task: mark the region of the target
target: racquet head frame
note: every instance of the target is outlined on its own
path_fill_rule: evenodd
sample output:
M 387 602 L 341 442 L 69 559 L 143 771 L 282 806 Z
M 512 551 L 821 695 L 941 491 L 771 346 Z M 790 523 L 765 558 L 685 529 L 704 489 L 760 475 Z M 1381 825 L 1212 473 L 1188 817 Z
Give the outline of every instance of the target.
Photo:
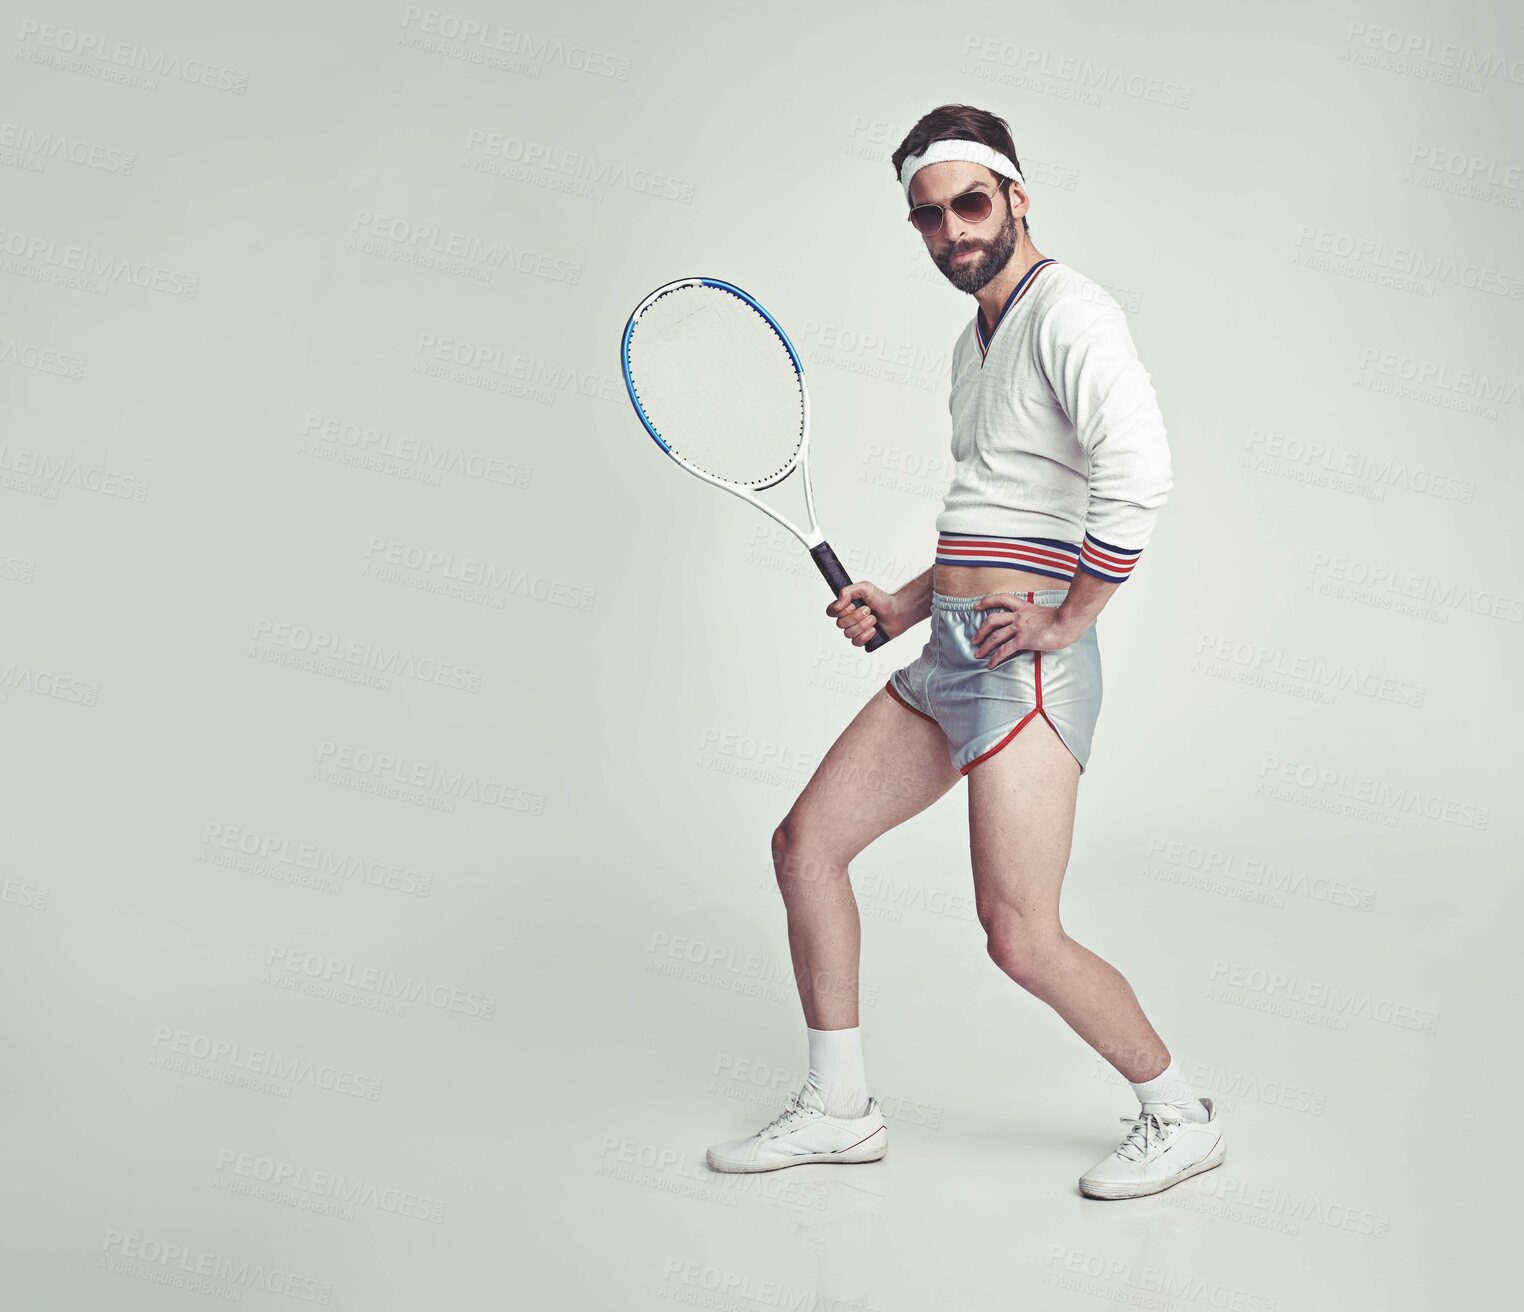
M 688 472 L 757 506 L 796 536 L 811 550 L 824 540 L 817 522 L 807 458 L 809 439 L 809 397 L 802 364 L 795 348 L 779 322 L 748 292 L 724 280 L 706 277 L 687 277 L 668 282 L 650 292 L 632 312 L 621 339 L 621 367 L 631 402 L 646 431 L 665 453 Z M 736 297 L 767 322 L 787 351 L 799 386 L 802 409 L 801 441 L 790 460 L 764 482 L 743 484 L 717 476 L 686 459 L 665 440 L 641 402 L 631 371 L 630 348 L 641 316 L 663 296 L 691 287 L 711 288 Z M 798 468 L 803 480 L 808 527 L 802 528 L 753 493 L 779 484 Z

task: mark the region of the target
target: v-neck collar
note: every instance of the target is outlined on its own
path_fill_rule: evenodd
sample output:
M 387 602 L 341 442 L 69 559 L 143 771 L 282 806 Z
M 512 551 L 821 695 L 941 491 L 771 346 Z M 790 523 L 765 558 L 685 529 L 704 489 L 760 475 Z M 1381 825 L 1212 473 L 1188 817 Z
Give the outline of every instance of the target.
M 1042 269 L 1057 262 L 1053 257 L 1046 257 L 1033 265 L 1023 276 L 1006 301 L 994 326 L 987 337 L 984 331 L 982 307 L 976 310 L 975 325 L 977 342 L 981 353 L 981 365 L 988 352 L 990 341 L 1015 305 L 1023 298 Z

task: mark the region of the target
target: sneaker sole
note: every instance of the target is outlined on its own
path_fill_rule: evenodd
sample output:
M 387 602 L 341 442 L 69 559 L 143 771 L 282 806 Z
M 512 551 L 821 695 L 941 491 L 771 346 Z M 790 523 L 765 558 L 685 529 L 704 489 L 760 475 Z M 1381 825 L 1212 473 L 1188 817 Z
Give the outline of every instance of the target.
M 803 1164 L 824 1163 L 861 1164 L 880 1160 L 887 1154 L 887 1137 L 876 1131 L 869 1139 L 879 1138 L 879 1143 L 869 1147 L 858 1146 L 836 1153 L 807 1154 L 771 1162 L 732 1163 L 716 1158 L 711 1150 L 706 1153 L 706 1162 L 712 1170 L 725 1173 L 759 1173 Z
M 1225 1158 L 1225 1144 L 1219 1143 L 1218 1147 L 1202 1161 L 1183 1171 L 1161 1180 L 1131 1184 L 1088 1183 L 1082 1177 L 1079 1183 L 1079 1190 L 1083 1196 L 1096 1199 L 1113 1200 L 1145 1196 L 1161 1192 L 1189 1178 L 1221 1165 Z

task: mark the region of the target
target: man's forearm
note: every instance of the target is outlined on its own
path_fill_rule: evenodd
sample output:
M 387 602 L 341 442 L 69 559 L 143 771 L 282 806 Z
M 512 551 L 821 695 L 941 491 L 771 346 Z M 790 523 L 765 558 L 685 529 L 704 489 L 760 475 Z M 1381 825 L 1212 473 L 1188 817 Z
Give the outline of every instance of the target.
M 1061 623 L 1076 636 L 1085 632 L 1120 586 L 1120 583 L 1108 582 L 1082 569 L 1075 572 L 1063 601 L 1056 611 Z
M 895 591 L 894 595 L 905 609 L 907 618 L 906 629 L 931 616 L 931 606 L 933 566 Z

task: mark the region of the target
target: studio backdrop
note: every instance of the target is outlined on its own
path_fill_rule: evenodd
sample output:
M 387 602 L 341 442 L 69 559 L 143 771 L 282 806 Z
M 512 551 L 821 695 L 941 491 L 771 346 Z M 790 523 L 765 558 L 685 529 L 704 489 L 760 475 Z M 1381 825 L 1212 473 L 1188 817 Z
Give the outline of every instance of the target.
M 326 1307 L 901 1308 L 984 1305 L 1418 1309 L 1490 1299 L 1504 1288 L 1518 973 L 1521 368 L 1524 29 L 1505 4 L 822 4 L 106 5 L 5 5 L 0 139 L 0 738 L 5 1304 L 19 1308 Z M 1161 400 L 1176 482 L 1149 551 L 1097 622 L 1106 688 L 1065 883 L 1065 926 L 1126 973 L 1197 1086 L 1234 1117 L 1226 1165 L 1155 1200 L 1088 1203 L 1073 1182 L 1128 1104 L 1120 1078 L 990 963 L 972 901 L 964 787 L 863 852 L 851 872 L 863 923 L 862 1034 L 896 1150 L 876 1166 L 716 1177 L 703 1150 L 771 1118 L 803 1075 L 803 1033 L 768 842 L 834 738 L 925 638 L 920 628 L 868 655 L 841 638 L 810 556 L 772 520 L 676 469 L 639 425 L 620 370 L 619 335 L 639 300 L 674 277 L 723 277 L 755 295 L 786 328 L 809 377 L 814 496 L 850 576 L 893 589 L 930 567 L 948 477 L 950 352 L 976 306 L 943 278 L 910 225 L 889 157 L 917 117 L 941 103 L 975 104 L 1009 121 L 1030 193 L 1032 241 L 1116 297 Z

